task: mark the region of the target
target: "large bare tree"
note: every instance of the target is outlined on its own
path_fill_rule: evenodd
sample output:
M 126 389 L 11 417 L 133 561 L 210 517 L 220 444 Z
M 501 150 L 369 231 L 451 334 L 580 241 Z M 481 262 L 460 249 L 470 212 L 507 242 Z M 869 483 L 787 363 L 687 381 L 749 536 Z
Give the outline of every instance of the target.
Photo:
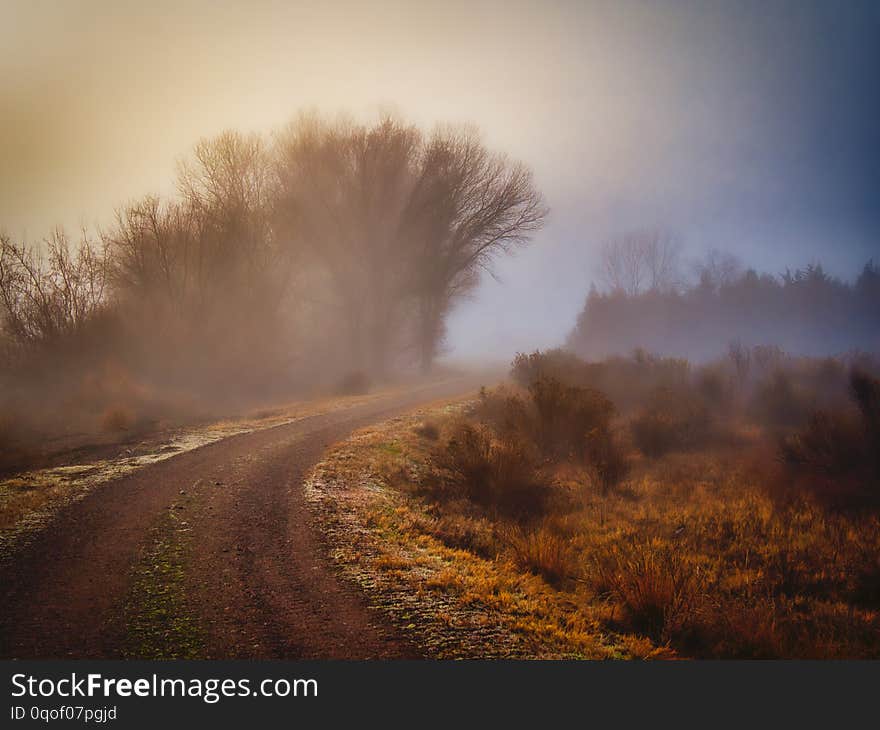
M 414 127 L 388 117 L 369 127 L 345 121 L 330 123 L 313 116 L 301 117 L 279 137 L 277 168 L 280 194 L 279 208 L 287 222 L 290 235 L 321 264 L 336 291 L 341 315 L 348 325 L 354 361 L 379 372 L 384 369 L 395 337 L 410 324 L 423 368 L 429 369 L 443 336 L 445 318 L 454 300 L 471 289 L 495 256 L 526 240 L 540 226 L 547 212 L 526 168 L 488 151 L 473 130 L 445 128 L 427 137 Z
M 414 238 L 415 254 L 412 258 L 413 290 L 418 306 L 417 334 L 421 367 L 428 371 L 442 341 L 445 318 L 453 303 L 477 284 L 481 270 L 489 270 L 494 258 L 527 241 L 530 235 L 542 226 L 547 210 L 527 168 L 485 148 L 476 132 L 469 128 L 440 128 L 426 141 L 418 177 L 408 212 L 408 229 Z
M 371 128 L 345 120 L 329 122 L 312 115 L 301 116 L 277 137 L 276 170 L 278 185 L 277 213 L 290 245 L 302 251 L 308 262 L 318 268 L 332 291 L 331 304 L 345 328 L 351 347 L 352 366 L 383 372 L 391 345 L 405 315 L 403 294 L 406 278 L 406 258 L 400 222 L 414 183 L 421 134 L 414 128 L 387 117 Z

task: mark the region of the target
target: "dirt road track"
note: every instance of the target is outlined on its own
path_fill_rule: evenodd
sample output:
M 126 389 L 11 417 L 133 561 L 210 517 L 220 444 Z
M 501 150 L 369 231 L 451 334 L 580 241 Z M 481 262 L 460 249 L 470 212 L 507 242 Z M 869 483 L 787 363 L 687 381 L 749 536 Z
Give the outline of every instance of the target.
M 206 658 L 328 658 L 415 657 L 419 652 L 368 607 L 365 597 L 336 577 L 309 517 L 301 482 L 327 446 L 362 427 L 430 401 L 466 393 L 477 385 L 474 380 L 461 379 L 433 385 L 345 410 L 314 416 L 283 426 L 235 436 L 142 469 L 96 489 L 83 500 L 65 508 L 53 523 L 0 569 L 0 658 L 117 658 L 130 654 L 125 602 L 131 591 L 134 569 L 151 546 L 157 527 L 172 509 L 182 510 L 187 536 L 184 577 L 189 608 L 204 634 L 197 653 Z

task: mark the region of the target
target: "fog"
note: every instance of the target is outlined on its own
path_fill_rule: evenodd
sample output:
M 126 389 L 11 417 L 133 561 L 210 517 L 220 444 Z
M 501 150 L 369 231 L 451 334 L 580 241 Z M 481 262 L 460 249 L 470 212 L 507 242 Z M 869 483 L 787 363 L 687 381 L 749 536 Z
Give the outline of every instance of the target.
M 880 208 L 875 176 L 880 150 L 876 122 L 880 98 L 874 79 L 879 59 L 880 10 L 872 3 L 579 2 L 575 3 L 107 3 L 3 2 L 0 26 L 0 157 L 0 225 L 15 237 L 37 243 L 52 226 L 106 225 L 118 205 L 148 193 L 172 193 L 176 160 L 198 140 L 227 128 L 263 131 L 284 123 L 301 108 L 350 112 L 365 120 L 390 107 L 427 128 L 439 121 L 475 123 L 488 144 L 529 165 L 553 212 L 534 245 L 503 261 L 451 318 L 446 348 L 451 356 L 507 356 L 515 350 L 561 343 L 571 328 L 591 282 L 599 280 L 597 252 L 603 240 L 619 231 L 657 225 L 676 232 L 690 257 L 712 248 L 730 251 L 758 270 L 773 273 L 819 260 L 832 275 L 852 279 L 877 248 Z

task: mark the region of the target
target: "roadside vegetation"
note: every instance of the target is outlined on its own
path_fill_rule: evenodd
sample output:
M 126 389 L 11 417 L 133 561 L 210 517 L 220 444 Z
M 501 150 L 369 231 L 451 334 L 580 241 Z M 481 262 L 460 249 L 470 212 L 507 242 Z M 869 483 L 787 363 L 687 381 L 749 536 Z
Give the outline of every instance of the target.
M 385 545 L 422 546 L 407 558 L 407 547 L 394 548 L 393 570 L 409 576 L 409 586 L 449 605 L 510 614 L 527 643 L 547 648 L 538 635 L 554 625 L 565 646 L 570 626 L 579 625 L 607 655 L 725 658 L 880 658 L 880 471 L 877 459 L 880 387 L 878 362 L 867 356 L 833 359 L 794 358 L 775 348 L 733 347 L 725 358 L 702 366 L 638 352 L 631 357 L 588 363 L 560 350 L 516 357 L 509 385 L 482 391 L 478 399 L 453 412 L 439 410 L 374 434 L 372 447 L 351 458 L 347 468 L 371 473 L 390 501 L 370 518 L 372 527 L 396 536 Z M 539 581 L 543 599 L 524 609 L 521 588 L 499 588 L 495 580 L 470 580 L 474 564 L 484 576 L 501 574 Z M 427 578 L 413 567 L 413 555 L 448 554 L 448 568 Z

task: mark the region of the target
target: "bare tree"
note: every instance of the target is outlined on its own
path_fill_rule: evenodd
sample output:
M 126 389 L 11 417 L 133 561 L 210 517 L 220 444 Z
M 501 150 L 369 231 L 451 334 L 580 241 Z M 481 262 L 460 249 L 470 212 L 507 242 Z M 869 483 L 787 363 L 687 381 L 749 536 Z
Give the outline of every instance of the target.
M 487 151 L 472 129 L 439 129 L 427 139 L 418 129 L 388 117 L 369 127 L 348 122 L 329 123 L 313 116 L 302 117 L 279 137 L 277 169 L 280 192 L 279 204 L 291 236 L 325 270 L 336 291 L 343 319 L 347 322 L 354 361 L 381 373 L 395 337 L 411 319 L 422 366 L 429 368 L 443 336 L 445 318 L 454 300 L 471 289 L 495 256 L 526 240 L 541 224 L 546 213 L 527 168 Z
M 204 140 L 197 145 L 191 158 L 179 166 L 178 185 L 186 211 L 195 223 L 199 245 L 198 276 L 210 281 L 221 291 L 233 284 L 262 301 L 278 302 L 288 279 L 286 275 L 291 259 L 291 251 L 276 237 L 272 214 L 276 194 L 268 150 L 260 135 L 226 132 L 213 139 Z
M 192 217 L 180 203 L 162 203 L 156 197 L 147 197 L 118 212 L 116 226 L 104 236 L 113 254 L 114 283 L 118 289 L 142 303 L 149 302 L 152 309 L 161 308 L 167 315 L 181 318 L 193 304 L 192 290 L 197 287 L 193 280 L 197 272 L 197 228 Z M 161 324 L 162 318 L 157 316 L 157 324 Z
M 630 296 L 635 296 L 645 291 L 670 291 L 679 285 L 679 268 L 681 244 L 670 234 L 656 228 L 630 232 L 610 239 L 601 247 L 601 275 L 606 284 L 612 291 L 621 291 Z
M 253 333 L 265 331 L 252 325 L 276 315 L 291 280 L 292 252 L 277 239 L 272 214 L 275 196 L 266 148 L 260 137 L 229 132 L 198 144 L 192 156 L 180 165 L 178 180 L 180 199 L 164 203 L 150 196 L 118 212 L 116 226 L 104 235 L 113 254 L 115 283 L 130 304 L 146 307 L 158 326 L 176 324 L 203 334 L 207 329 L 234 329 L 234 322 L 249 321 Z
M 105 307 L 108 276 L 108 259 L 105 251 L 84 236 L 74 251 L 66 234 L 58 228 L 44 243 L 47 252 L 44 258 L 36 249 L 13 243 L 8 236 L 0 236 L 0 304 L 2 308 L 1 324 L 8 337 L 22 345 L 48 345 L 75 334 Z
M 417 328 L 420 360 L 423 370 L 429 370 L 443 337 L 445 317 L 455 300 L 470 291 L 478 282 L 480 270 L 489 271 L 494 258 L 527 241 L 530 235 L 542 226 L 547 210 L 527 168 L 488 151 L 472 128 L 452 129 L 437 129 L 427 143 L 421 162 L 419 177 L 408 211 L 408 227 L 414 237 L 413 282 L 418 308 Z
M 713 290 L 728 286 L 741 277 L 744 269 L 739 259 L 734 255 L 712 248 L 706 255 L 704 259 L 694 266 L 701 286 Z
M 277 139 L 276 172 L 279 183 L 278 209 L 288 241 L 325 275 L 333 290 L 339 315 L 346 324 L 346 336 L 351 345 L 351 359 L 354 367 L 369 367 L 380 374 L 385 368 L 390 344 L 404 317 L 407 259 L 404 248 L 402 217 L 413 186 L 421 138 L 417 129 L 386 117 L 370 128 L 347 121 L 331 123 L 309 114 L 292 123 Z

